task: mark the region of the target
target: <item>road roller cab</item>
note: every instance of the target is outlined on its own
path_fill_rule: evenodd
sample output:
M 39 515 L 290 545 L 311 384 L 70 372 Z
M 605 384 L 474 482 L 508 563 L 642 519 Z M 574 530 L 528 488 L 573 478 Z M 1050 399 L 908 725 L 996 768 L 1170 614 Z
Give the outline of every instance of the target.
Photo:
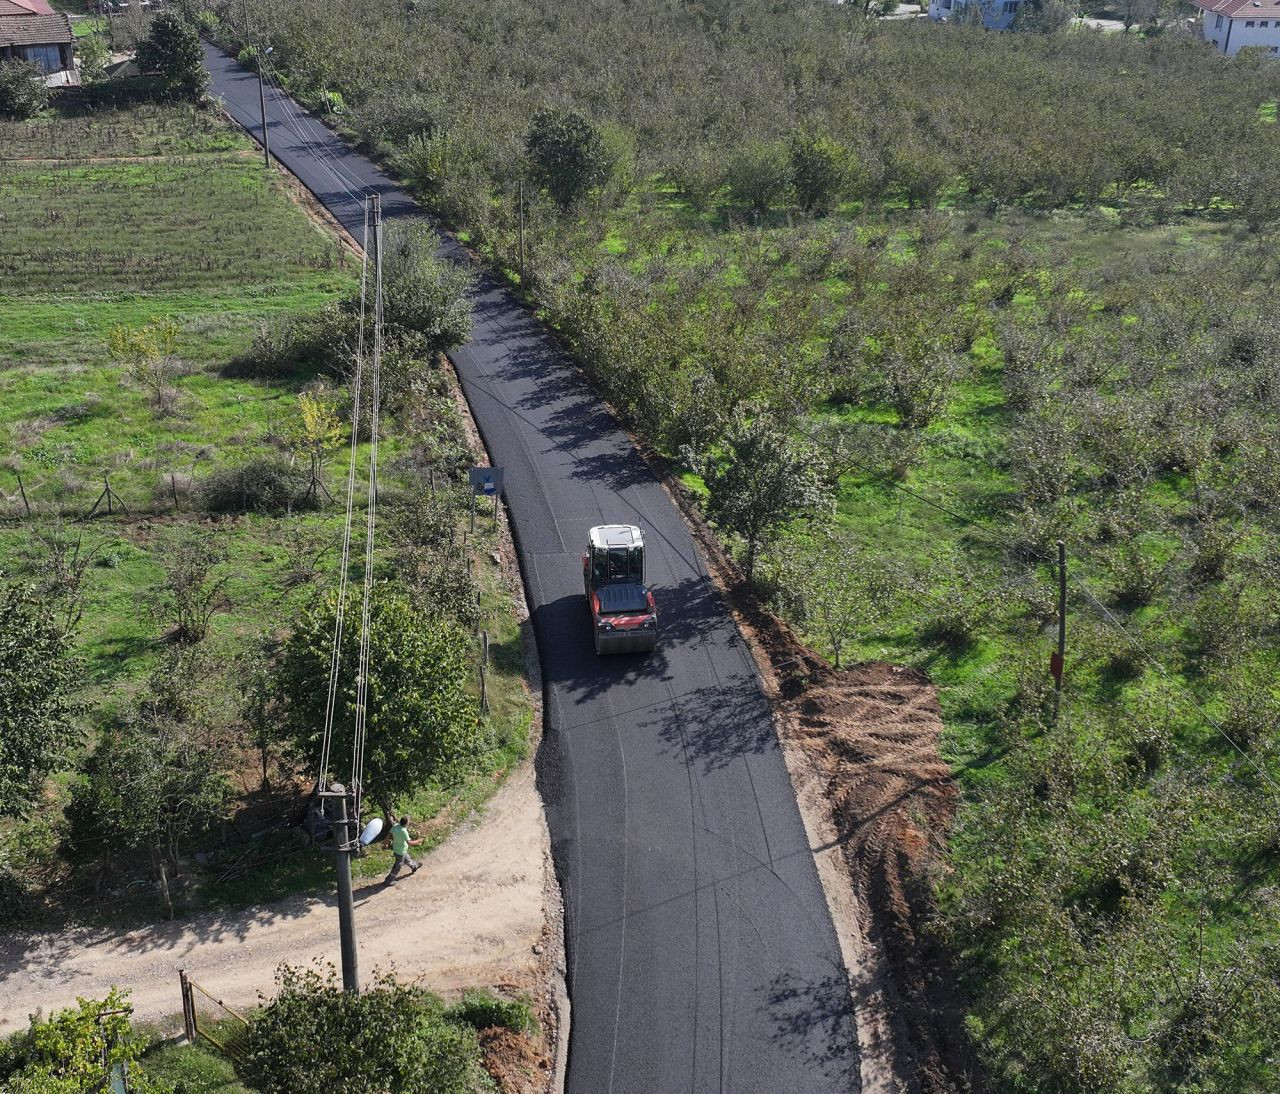
M 584 588 L 592 619 L 595 647 L 598 654 L 628 652 L 649 652 L 655 648 L 657 637 L 657 613 L 654 598 L 644 583 L 644 548 L 641 529 L 628 525 L 595 526 L 590 530 L 588 547 L 582 556 Z

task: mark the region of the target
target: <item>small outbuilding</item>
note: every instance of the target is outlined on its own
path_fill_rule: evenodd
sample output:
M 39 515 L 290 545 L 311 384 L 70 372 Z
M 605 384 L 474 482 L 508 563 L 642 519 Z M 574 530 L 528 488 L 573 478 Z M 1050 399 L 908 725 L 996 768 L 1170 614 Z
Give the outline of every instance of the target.
M 50 86 L 67 86 L 79 83 L 74 57 L 74 35 L 69 17 L 63 13 L 54 12 L 45 0 L 0 0 L 0 61 L 16 59 L 28 61 L 41 70 Z

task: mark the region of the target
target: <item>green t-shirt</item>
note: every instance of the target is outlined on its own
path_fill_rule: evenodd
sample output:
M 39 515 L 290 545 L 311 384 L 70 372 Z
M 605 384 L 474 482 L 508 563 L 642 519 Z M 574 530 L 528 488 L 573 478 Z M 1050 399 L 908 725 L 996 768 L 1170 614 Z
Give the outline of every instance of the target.
M 402 855 L 407 853 L 409 846 L 410 834 L 406 826 L 399 824 L 395 824 L 391 830 L 391 844 L 394 855 Z

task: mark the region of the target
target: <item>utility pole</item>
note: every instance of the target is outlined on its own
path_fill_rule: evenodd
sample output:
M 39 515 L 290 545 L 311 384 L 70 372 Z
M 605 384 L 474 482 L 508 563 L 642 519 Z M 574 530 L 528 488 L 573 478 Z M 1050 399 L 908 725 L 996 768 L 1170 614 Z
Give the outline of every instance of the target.
M 354 818 L 350 818 L 348 808 L 349 792 L 342 784 L 331 784 L 329 789 L 321 792 L 319 798 L 335 803 L 337 816 L 332 819 L 336 835 L 335 860 L 338 884 L 338 902 L 341 956 L 344 992 L 359 994 L 359 982 L 355 933 L 353 893 L 350 858 L 358 847 L 358 834 L 352 834 L 351 827 Z
M 264 155 L 264 168 L 269 169 L 271 165 L 267 124 L 265 109 L 265 95 L 262 69 L 266 61 L 266 55 L 259 45 L 257 56 L 257 66 L 258 84 L 260 103 L 262 140 Z
M 265 96 L 263 74 L 263 69 L 268 51 L 263 49 L 260 40 L 254 47 L 254 54 L 256 61 L 261 117 L 261 130 L 264 155 L 264 167 L 270 169 L 270 160 L 269 141 L 265 108 Z M 245 36 L 249 37 L 250 32 L 247 0 L 242 0 L 242 9 L 245 26 Z
M 521 292 L 525 292 L 525 226 L 524 187 L 523 178 L 519 179 L 518 197 L 519 209 L 518 213 L 519 225 L 519 275 Z
M 1051 660 L 1051 671 L 1054 679 L 1053 722 L 1057 722 L 1059 716 L 1066 641 L 1066 619 L 1067 577 L 1065 543 L 1058 540 L 1058 576 L 1059 584 L 1058 607 L 1058 634 L 1057 649 Z

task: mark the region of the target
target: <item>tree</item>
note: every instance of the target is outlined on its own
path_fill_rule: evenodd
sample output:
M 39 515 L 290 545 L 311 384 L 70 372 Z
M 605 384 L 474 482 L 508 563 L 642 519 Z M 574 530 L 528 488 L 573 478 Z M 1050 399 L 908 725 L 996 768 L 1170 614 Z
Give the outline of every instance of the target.
M 403 593 L 383 583 L 373 587 L 369 624 L 368 733 L 364 763 L 366 792 L 390 814 L 393 799 L 408 793 L 436 775 L 445 775 L 476 748 L 478 723 L 473 703 L 466 693 L 468 638 L 453 622 L 419 612 Z M 302 614 L 285 646 L 276 678 L 282 713 L 282 735 L 312 767 L 320 759 L 337 601 L 333 594 Z M 346 605 L 331 756 L 335 773 L 350 763 L 353 747 L 360 637 L 361 598 L 352 593 Z
M 105 77 L 106 66 L 110 59 L 110 49 L 104 36 L 98 33 L 92 33 L 79 38 L 76 43 L 76 56 L 79 63 L 82 82 L 87 85 Z
M 0 61 L 0 117 L 18 120 L 32 117 L 47 106 L 50 94 L 39 68 L 30 62 L 15 59 Z
M 464 343 L 470 336 L 472 274 L 438 256 L 440 241 L 425 218 L 391 222 L 384 232 L 384 318 L 391 339 L 410 342 L 414 355 L 431 360 L 437 355 Z
M 827 354 L 832 373 L 844 393 L 862 403 L 886 405 L 895 410 L 903 426 L 926 426 L 945 410 L 955 381 L 961 374 L 964 361 L 949 349 L 946 319 L 924 309 L 917 300 L 896 300 L 884 314 L 870 315 L 851 309 L 832 340 Z
M 45 600 L 25 587 L 0 585 L 0 816 L 22 817 L 39 797 L 45 778 L 62 763 L 73 735 L 73 704 L 70 696 L 76 684 L 76 663 L 70 653 L 70 637 Z
M 318 496 L 322 491 L 328 498 L 329 492 L 324 484 L 322 472 L 330 454 L 342 441 L 342 430 L 335 401 L 331 393 L 320 390 L 300 394 L 298 398 L 298 418 L 289 425 L 288 442 L 295 452 L 308 459 L 310 468 L 308 489 L 302 500 L 304 504 L 320 501 Z
M 87 543 L 82 532 L 73 533 L 59 521 L 46 527 L 34 529 L 32 539 L 26 550 L 26 565 L 37 581 L 37 591 L 43 603 L 50 607 L 57 607 L 63 632 L 69 634 L 74 631 L 82 616 L 86 601 L 84 586 L 88 572 L 105 550 L 106 542 L 100 539 L 90 539 Z
M 130 1090 L 142 1094 L 170 1094 L 174 1088 L 169 1083 L 147 1077 L 134 1068 L 146 1047 L 146 1040 L 132 1030 L 127 990 L 113 988 L 103 1000 L 79 999 L 76 1007 L 62 1010 L 47 1020 L 34 1017 L 28 1029 L 10 1039 L 0 1051 L 0 1085 L 11 1094 L 93 1094 L 110 1088 L 109 1078 L 119 1069 L 128 1073 Z
M 165 574 L 156 608 L 159 617 L 170 626 L 170 637 L 179 642 L 190 643 L 202 641 L 207 635 L 212 616 L 230 607 L 226 591 L 230 575 L 213 573 L 227 557 L 219 532 L 193 529 L 181 529 L 163 548 L 162 558 Z
M 753 141 L 740 148 L 729 162 L 726 179 L 730 193 L 735 201 L 757 214 L 764 213 L 785 195 L 792 183 L 791 161 L 786 148 L 779 144 Z
M 793 551 L 784 563 L 783 576 L 787 598 L 795 601 L 800 617 L 809 630 L 818 632 L 825 640 L 837 669 L 841 668 L 844 649 L 883 615 L 892 590 L 892 579 L 882 565 L 864 554 L 847 535 L 836 533 L 828 536 L 813 552 Z
M 225 752 L 215 735 L 185 723 L 162 703 L 143 704 L 104 728 L 98 742 L 81 767 L 79 780 L 64 811 L 70 827 L 65 850 L 74 861 L 99 863 L 105 868 L 115 854 L 147 853 L 157 888 L 171 918 L 173 914 L 173 884 L 179 877 L 182 843 L 222 818 L 233 793 L 225 769 Z
M 303 1090 L 340 1090 L 354 1094 L 468 1094 L 486 1087 L 475 1030 L 462 1023 L 451 1021 L 440 999 L 422 988 L 397 984 L 389 975 L 381 974 L 358 995 L 342 992 L 331 967 L 327 975 L 282 964 L 276 973 L 277 993 L 252 1020 L 247 1035 L 245 1062 L 239 1070 L 243 1078 L 264 1094 L 291 1094 Z
M 527 132 L 525 143 L 535 179 L 562 208 L 568 208 L 593 189 L 604 185 L 611 172 L 611 164 L 603 137 L 585 116 L 576 110 L 559 110 L 543 109 L 536 114 Z
M 827 211 L 840 192 L 846 173 L 846 152 L 838 143 L 824 136 L 798 133 L 792 137 L 789 147 L 791 178 L 798 204 L 804 212 L 818 213 Z
M 171 93 L 193 101 L 200 101 L 208 81 L 199 35 L 194 25 L 174 11 L 165 10 L 153 19 L 148 37 L 138 44 L 137 61 L 143 72 L 156 73 Z
M 727 532 L 742 537 L 746 546 L 745 568 L 748 582 L 753 581 L 757 554 L 767 537 L 783 524 L 817 510 L 827 500 L 827 492 L 816 471 L 816 459 L 784 423 L 763 409 L 736 409 L 717 448 L 705 456 L 686 451 L 686 457 L 703 478 L 709 493 L 707 508 L 709 517 Z
M 123 325 L 113 326 L 108 333 L 108 351 L 111 357 L 123 365 L 131 378 L 147 392 L 152 406 L 162 413 L 170 413 L 174 408 L 177 393 L 172 385 L 178 374 L 177 341 L 181 329 L 175 321 L 165 318 L 154 318 L 144 326 L 133 328 Z

